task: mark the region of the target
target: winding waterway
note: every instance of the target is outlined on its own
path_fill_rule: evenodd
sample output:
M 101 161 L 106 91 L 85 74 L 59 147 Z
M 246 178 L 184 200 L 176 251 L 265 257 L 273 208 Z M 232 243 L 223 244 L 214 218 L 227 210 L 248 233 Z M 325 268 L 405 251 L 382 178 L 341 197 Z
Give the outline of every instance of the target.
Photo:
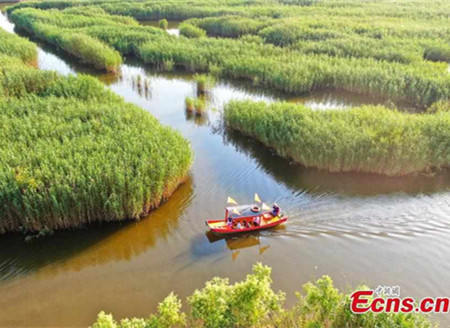
M 378 100 L 345 93 L 324 92 L 297 99 L 236 82 L 222 81 L 211 90 L 207 117 L 192 117 L 184 111 L 185 96 L 195 96 L 196 89 L 191 75 L 184 74 L 161 74 L 145 67 L 138 62 L 129 61 L 122 66 L 122 74 L 118 76 L 96 72 L 40 43 L 38 64 L 41 69 L 52 69 L 64 74 L 82 73 L 95 75 L 117 94 L 147 110 L 165 124 L 179 130 L 191 143 L 196 156 L 189 179 L 164 205 L 139 222 L 96 225 L 73 231 L 58 232 L 55 236 L 25 244 L 22 236 L 0 236 L 0 326 L 55 327 L 89 326 L 100 310 L 114 313 L 115 317 L 148 316 L 168 293 L 174 291 L 184 298 L 214 276 L 230 277 L 231 281 L 242 280 L 256 261 L 273 267 L 274 288 L 287 291 L 287 304 L 295 302 L 294 291 L 300 291 L 303 284 L 324 274 L 330 275 L 338 287 L 344 288 L 364 283 L 374 287 L 381 285 L 399 285 L 403 296 L 450 296 L 450 173 L 444 172 L 431 176 L 393 178 L 356 174 L 331 174 L 301 167 L 277 156 L 256 142 L 223 128 L 221 116 L 223 104 L 231 99 L 283 100 L 302 102 L 314 108 L 345 108 Z M 204 219 L 223 218 L 224 202 L 229 195 L 241 203 L 251 202 L 255 191 L 268 203 L 276 201 L 290 216 L 289 224 L 278 229 L 236 239 L 214 239 L 205 233 Z M 13 32 L 13 27 L 4 16 L 0 16 L 0 26 Z M 435 316 L 442 326 L 450 324 L 449 316 Z M 141 85 L 148 83 L 148 91 Z

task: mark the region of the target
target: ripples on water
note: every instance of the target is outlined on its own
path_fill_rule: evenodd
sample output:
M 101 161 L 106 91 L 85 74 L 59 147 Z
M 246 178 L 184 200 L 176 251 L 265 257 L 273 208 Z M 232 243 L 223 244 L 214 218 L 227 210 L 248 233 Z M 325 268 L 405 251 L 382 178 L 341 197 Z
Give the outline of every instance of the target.
M 288 292 L 288 303 L 294 302 L 293 291 L 300 290 L 302 284 L 323 274 L 330 274 L 340 288 L 361 283 L 400 285 L 405 294 L 418 297 L 439 295 L 450 286 L 449 223 L 450 211 L 450 174 L 442 172 L 431 177 L 390 178 L 357 174 L 331 174 L 299 166 L 277 156 L 255 141 L 224 128 L 221 116 L 224 103 L 232 99 L 248 99 L 268 101 L 282 100 L 300 102 L 317 109 L 350 107 L 366 103 L 378 103 L 376 99 L 349 94 L 324 92 L 301 98 L 291 98 L 285 95 L 255 88 L 248 84 L 220 80 L 208 97 L 208 114 L 201 118 L 188 115 L 184 110 L 184 97 L 197 95 L 192 75 L 176 73 L 164 74 L 153 71 L 132 60 L 123 65 L 121 75 L 103 74 L 85 67 L 47 46 L 40 45 L 38 63 L 40 69 L 53 69 L 65 75 L 80 72 L 96 76 L 115 92 L 152 113 L 162 122 L 178 130 L 191 142 L 196 157 L 189 181 L 178 190 L 168 202 L 141 221 L 93 226 L 82 230 L 58 232 L 54 237 L 25 244 L 22 237 L 10 236 L 0 238 L 0 307 L 2 311 L 0 326 L 23 325 L 50 326 L 89 325 L 100 309 L 114 312 L 116 316 L 147 316 L 161 299 L 174 289 L 183 298 L 215 275 L 228 276 L 233 280 L 242 279 L 256 261 L 261 261 L 273 267 L 275 286 Z M 205 233 L 204 220 L 223 216 L 224 201 L 229 194 L 241 203 L 251 202 L 256 191 L 264 201 L 279 203 L 290 216 L 289 223 L 284 227 L 239 238 L 221 239 Z M 0 15 L 0 25 L 12 31 L 13 26 Z M 147 82 L 148 88 L 138 85 L 138 75 L 143 83 Z

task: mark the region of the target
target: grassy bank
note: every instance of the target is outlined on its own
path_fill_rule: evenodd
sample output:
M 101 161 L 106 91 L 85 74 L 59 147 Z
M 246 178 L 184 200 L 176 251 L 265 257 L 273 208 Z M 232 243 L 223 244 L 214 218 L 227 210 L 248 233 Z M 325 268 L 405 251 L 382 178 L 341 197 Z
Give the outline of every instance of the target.
M 84 33 L 75 31 L 71 28 L 78 28 L 100 24 L 112 23 L 115 21 L 105 18 L 104 13 L 98 13 L 98 17 L 91 17 L 85 16 L 78 12 L 70 11 L 63 17 L 56 12 L 34 12 L 30 13 L 25 10 L 20 16 L 12 14 L 12 18 L 19 27 L 38 38 L 60 48 L 69 54 L 82 60 L 87 63 L 92 65 L 99 69 L 103 69 L 116 73 L 122 61 L 120 53 L 101 41 Z M 60 23 L 57 25 L 50 24 L 56 21 Z M 122 23 L 119 18 L 117 24 Z
M 172 129 L 162 126 L 152 115 L 138 107 L 124 102 L 122 98 L 108 90 L 96 79 L 86 76 L 61 76 L 54 72 L 38 70 L 27 65 L 16 56 L 11 58 L 11 50 L 0 52 L 0 232 L 17 231 L 32 231 L 76 227 L 96 221 L 107 221 L 139 218 L 167 198 L 186 177 L 192 160 L 192 155 L 188 142 Z M 7 35 L 18 44 L 26 41 L 16 36 Z M 3 34 L 0 34 L 0 44 L 3 44 Z
M 282 103 L 267 104 L 263 102 L 241 101 L 233 101 L 227 104 L 225 111 L 225 119 L 228 126 L 250 136 L 275 149 L 279 155 L 290 158 L 299 163 L 308 167 L 314 167 L 332 172 L 343 172 L 350 171 L 381 174 L 395 176 L 421 172 L 426 172 L 450 166 L 450 112 L 445 109 L 443 104 L 436 106 L 435 114 L 406 114 L 378 106 L 366 106 L 345 110 L 314 111 L 301 105 Z
M 15 35 L 11 34 L 0 28 L 0 41 L 1 39 L 0 48 L 0 54 L 12 57 L 17 58 L 26 63 L 31 64 L 35 63 L 37 59 L 37 50 L 35 45 L 31 42 L 25 39 L 16 37 Z
M 343 293 L 334 287 L 331 277 L 325 276 L 313 283 L 304 284 L 302 294 L 298 294 L 298 303 L 291 309 L 283 309 L 284 293 L 273 291 L 272 286 L 271 271 L 269 267 L 258 264 L 253 266 L 253 273 L 248 275 L 245 280 L 231 285 L 228 280 L 217 277 L 206 283 L 204 288 L 195 291 L 187 300 L 191 309 L 188 314 L 181 312 L 181 301 L 172 293 L 159 304 L 157 313 L 146 319 L 141 318 L 123 319 L 119 322 L 115 321 L 112 315 L 101 312 L 91 328 L 173 328 L 178 327 L 213 328 L 257 327 L 272 328 L 340 328 L 344 327 L 353 328 L 394 328 L 429 328 L 434 327 L 423 314 L 406 314 L 378 313 L 368 312 L 364 314 L 353 314 L 350 309 L 350 294 Z M 356 290 L 369 289 L 365 286 L 361 286 Z
M 86 1 L 73 2 L 67 1 L 27 3 L 17 5 L 10 9 L 11 17 L 19 28 L 23 28 L 40 38 L 54 44 L 64 44 L 59 36 L 66 30 L 89 43 L 96 42 L 90 49 L 110 46 L 123 55 L 137 55 L 146 63 L 165 69 L 184 69 L 195 72 L 202 72 L 211 70 L 224 77 L 250 80 L 255 84 L 295 94 L 310 92 L 319 89 L 332 88 L 379 96 L 397 101 L 407 101 L 419 107 L 428 106 L 436 101 L 448 99 L 450 95 L 450 77 L 447 63 L 431 61 L 445 61 L 449 59 L 448 32 L 448 19 L 436 10 L 447 5 L 438 3 L 428 8 L 420 1 L 421 16 L 404 8 L 404 4 L 379 4 L 370 2 L 365 9 L 351 1 L 325 5 L 311 3 L 307 6 L 272 5 L 284 13 L 279 17 L 272 17 L 258 1 L 244 6 L 242 1 L 232 1 L 226 6 L 236 11 L 233 17 L 219 17 L 193 20 L 180 25 L 180 32 L 188 37 L 177 37 L 168 35 L 161 29 L 139 26 L 136 22 L 116 14 L 127 14 L 137 18 L 148 17 L 152 18 L 181 19 L 186 16 L 203 17 L 201 13 L 205 8 L 217 12 L 216 3 L 207 3 L 197 0 L 190 6 L 189 15 L 169 13 L 165 3 L 131 2 L 121 6 L 112 1 L 97 3 Z M 106 51 L 94 51 L 74 54 L 98 66 L 107 59 L 102 58 L 97 61 L 91 58 L 91 54 L 115 58 Z M 244 36 L 237 39 L 205 37 L 203 28 L 223 36 Z M 173 11 L 183 10 L 183 1 L 170 2 Z M 374 27 L 368 23 L 373 14 L 380 18 Z M 70 53 L 75 53 L 76 46 L 69 42 L 65 49 Z M 406 14 L 392 14 L 389 9 L 405 9 Z M 211 11 L 207 16 L 216 16 Z M 31 6 L 39 8 L 21 8 Z M 158 10 L 157 16 L 152 10 Z

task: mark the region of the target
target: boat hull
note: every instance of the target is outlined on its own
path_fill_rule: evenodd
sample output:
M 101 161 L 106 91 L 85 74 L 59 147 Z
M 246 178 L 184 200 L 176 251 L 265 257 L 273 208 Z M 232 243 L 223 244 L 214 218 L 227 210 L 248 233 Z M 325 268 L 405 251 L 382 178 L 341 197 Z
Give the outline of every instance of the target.
M 254 226 L 246 228 L 237 229 L 233 228 L 227 226 L 225 220 L 213 220 L 205 221 L 205 224 L 209 227 L 210 231 L 220 235 L 224 235 L 239 234 L 252 232 L 262 230 L 273 228 L 277 226 L 286 222 L 288 218 L 286 217 L 275 217 L 271 219 L 258 226 Z

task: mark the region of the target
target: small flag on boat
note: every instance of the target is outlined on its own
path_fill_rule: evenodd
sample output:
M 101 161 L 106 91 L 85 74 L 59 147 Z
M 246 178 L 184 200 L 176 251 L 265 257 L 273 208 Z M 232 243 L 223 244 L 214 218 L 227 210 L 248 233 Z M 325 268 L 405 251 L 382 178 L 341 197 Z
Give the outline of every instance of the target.
M 235 214 L 240 215 L 241 213 L 235 208 L 231 211 Z
M 262 210 L 267 211 L 271 210 L 271 208 L 267 205 L 264 203 L 262 203 Z
M 257 193 L 255 193 L 254 199 L 256 202 L 261 203 L 262 202 Z
M 230 197 L 228 197 L 227 202 L 229 204 L 236 204 L 237 206 L 237 202 L 233 199 Z

